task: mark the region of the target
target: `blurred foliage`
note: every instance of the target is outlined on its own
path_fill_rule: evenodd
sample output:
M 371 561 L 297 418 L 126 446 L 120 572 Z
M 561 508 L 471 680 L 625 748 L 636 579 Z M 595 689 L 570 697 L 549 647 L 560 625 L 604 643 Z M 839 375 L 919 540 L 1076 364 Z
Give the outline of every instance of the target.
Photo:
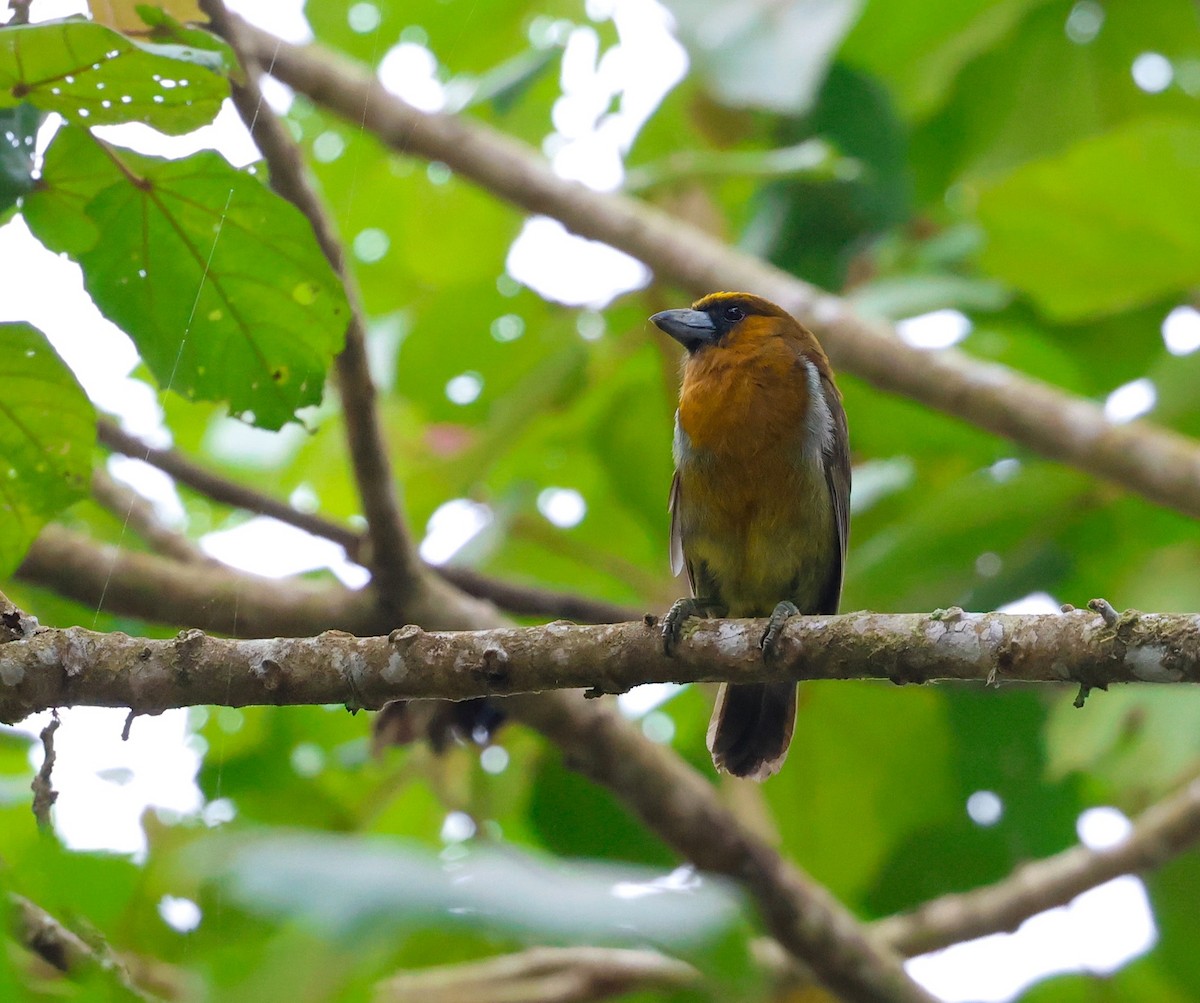
M 401 68 L 446 107 L 563 158 L 586 133 L 620 137 L 619 146 L 582 148 L 584 160 L 622 157 L 639 195 L 850 299 L 864 312 L 894 320 L 953 309 L 964 351 L 1100 402 L 1131 380 L 1151 380 L 1150 418 L 1186 434 L 1200 435 L 1200 273 L 1200 16 L 1191 0 L 958 0 L 750 3 L 733 0 L 668 0 L 693 67 L 657 104 L 638 80 L 675 59 L 656 6 L 577 0 L 377 0 L 308 4 L 316 41 L 384 70 Z M 366 723 L 338 708 L 196 709 L 203 819 L 147 813 L 145 859 L 68 851 L 37 833 L 28 809 L 28 741 L 0 733 L 0 879 L 78 930 L 101 933 L 147 981 L 194 1000 L 361 1000 L 391 971 L 493 955 L 534 941 L 650 944 L 693 961 L 714 977 L 710 989 L 630 999 L 762 999 L 746 948 L 758 922 L 734 896 L 675 871 L 671 852 L 532 734 L 509 728 L 489 750 L 367 752 Z M 665 506 L 677 354 L 644 320 L 684 297 L 654 284 L 596 308 L 598 293 L 559 303 L 516 281 L 508 266 L 523 217 L 443 167 L 397 156 L 355 125 L 297 98 L 286 116 L 339 231 L 368 316 L 372 361 L 407 514 L 418 535 L 442 505 L 458 498 L 487 506 L 491 522 L 453 557 L 493 575 L 662 610 L 683 586 L 667 578 Z M 170 162 L 129 152 L 93 124 L 141 121 L 172 134 L 209 122 L 226 90 L 222 44 L 159 15 L 136 42 L 82 21 L 0 31 L 0 219 L 20 213 L 40 240 L 80 262 L 94 300 L 135 339 L 175 443 L 216 470 L 346 521 L 358 513 L 335 399 L 316 405 L 346 314 L 336 281 L 290 207 L 212 152 Z M 741 815 L 866 917 L 1001 878 L 1020 862 L 1070 846 L 1081 810 L 1104 803 L 1132 813 L 1200 770 L 1199 698 L 1183 689 L 1094 693 L 1082 711 L 1052 689 L 902 688 L 861 683 L 806 686 L 789 767 L 762 789 L 721 788 Z M 1193 522 L 843 374 L 855 462 L 854 519 L 844 609 L 994 608 L 1040 594 L 1043 608 L 1103 595 L 1117 605 L 1176 612 L 1200 607 L 1200 545 Z M 91 439 L 78 390 L 30 326 L 5 326 L 0 452 L 17 472 L 1 494 L 10 569 L 40 523 L 73 500 Z M 1025 993 L 1040 1002 L 1200 999 L 1195 943 L 1200 871 L 1192 854 L 1147 879 L 1159 945 L 1112 976 L 1058 975 Z M 712 775 L 702 743 L 711 695 L 691 687 L 645 717 L 645 731 Z M 0 952 L 0 999 L 111 999 L 109 986 L 64 984 L 14 949 Z M 84 608 L 23 584 L 4 589 L 45 621 L 143 633 L 164 629 Z M 109 512 L 80 501 L 61 518 L 103 541 L 139 546 Z M 197 538 L 246 516 L 181 490 L 188 534 Z M 681 888 L 627 901 L 639 924 L 622 931 L 612 890 L 656 878 Z M 20 426 L 63 446 L 52 478 L 24 453 Z M 176 930 L 159 915 L 166 896 L 198 903 L 199 926 Z M 40 160 L 30 145 L 48 111 L 68 119 Z M 999 817 L 972 821 L 966 799 L 982 790 L 998 797 Z M 582 518 L 549 520 L 562 489 L 583 499 Z M 276 429 L 298 411 L 306 433 L 253 431 L 229 411 Z M 686 943 L 680 917 L 705 925 L 702 950 Z M 475 889 L 458 897 L 452 878 L 472 866 Z M 1163 341 L 1169 314 L 1182 336 Z

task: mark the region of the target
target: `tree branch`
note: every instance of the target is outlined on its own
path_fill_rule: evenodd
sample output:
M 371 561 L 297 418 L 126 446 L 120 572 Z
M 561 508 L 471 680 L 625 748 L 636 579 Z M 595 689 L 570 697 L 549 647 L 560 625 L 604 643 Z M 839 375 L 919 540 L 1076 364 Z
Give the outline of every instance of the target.
M 214 560 L 205 554 L 190 539 L 163 523 L 151 502 L 130 487 L 115 480 L 100 466 L 93 470 L 91 487 L 93 498 L 135 532 L 157 553 L 183 563 L 209 563 Z
M 54 525 L 44 529 L 17 571 L 18 577 L 88 606 L 98 606 L 102 598 L 104 610 L 167 625 L 189 625 L 236 636 L 305 635 L 328 626 L 368 634 L 389 629 L 369 592 L 349 590 L 335 583 L 324 585 L 306 581 L 272 579 L 237 571 L 220 564 L 183 564 L 155 555 L 96 543 L 84 535 Z M 447 627 L 457 623 L 457 608 L 443 612 L 442 621 Z
M 538 947 L 507 955 L 489 958 L 478 961 L 403 972 L 379 984 L 374 995 L 375 1003 L 522 1003 L 587 1003 L 638 990 L 689 988 L 701 983 L 700 973 L 690 965 L 654 951 L 595 947 Z
M 10 924 L 14 936 L 29 950 L 36 954 L 55 969 L 68 974 L 80 976 L 98 972 L 119 994 L 118 998 L 128 998 L 149 1002 L 157 999 L 136 986 L 125 967 L 113 953 L 106 949 L 96 950 L 44 910 L 23 896 L 10 893 L 8 897 L 11 914 Z
M 835 364 L 884 391 L 903 395 L 1010 439 L 1041 454 L 1125 486 L 1159 504 L 1200 517 L 1200 447 L 1195 441 L 1143 421 L 1113 426 L 1098 405 L 998 365 L 975 360 L 957 351 L 928 352 L 905 345 L 888 325 L 858 316 L 849 304 L 747 254 L 728 247 L 706 233 L 647 204 L 624 196 L 598 192 L 557 176 L 541 156 L 525 145 L 469 118 L 422 113 L 386 92 L 365 68 L 310 46 L 295 46 L 249 25 L 242 34 L 247 46 L 283 82 L 333 112 L 368 129 L 401 153 L 441 162 L 493 194 L 529 212 L 555 217 L 576 234 L 604 242 L 645 262 L 662 281 L 674 282 L 695 294 L 732 288 L 754 291 L 780 303 L 818 335 Z
M 247 55 L 239 30 L 221 0 L 201 0 L 200 6 L 209 17 L 213 29 L 233 47 L 244 70 L 244 80 L 231 80 L 232 100 L 268 164 L 271 187 L 298 208 L 311 223 L 317 242 L 344 285 L 351 312 L 344 348 L 336 360 L 342 410 L 346 424 L 348 445 L 372 543 L 366 562 L 371 568 L 378 597 L 385 605 L 398 610 L 411 602 L 422 587 L 423 568 L 408 536 L 396 491 L 384 435 L 375 404 L 376 393 L 369 369 L 365 345 L 365 324 L 356 286 L 345 265 L 344 250 L 333 225 L 315 191 L 298 147 L 263 99 L 257 80 L 261 72 L 257 54 Z M 269 66 L 272 58 L 269 51 L 261 61 Z
M 1067 903 L 1081 893 L 1121 875 L 1149 871 L 1196 844 L 1200 837 L 1200 780 L 1196 780 L 1152 806 L 1137 818 L 1129 835 L 1116 846 L 1095 850 L 1080 844 L 1054 856 L 1026 864 L 998 883 L 964 893 L 944 896 L 926 903 L 911 913 L 893 916 L 871 925 L 872 932 L 905 956 L 920 954 L 993 933 L 1015 930 L 1024 920 L 1037 913 Z
M 284 502 L 215 473 L 175 450 L 154 447 L 120 429 L 114 422 L 103 419 L 98 423 L 98 438 L 111 450 L 146 462 L 165 472 L 181 483 L 217 502 L 271 517 L 341 545 L 351 560 L 360 560 L 365 542 L 362 535 L 347 527 L 319 515 L 301 512 Z M 453 586 L 474 597 L 489 600 L 501 608 L 516 614 L 591 623 L 621 622 L 638 618 L 639 611 L 601 600 L 502 581 L 467 568 L 448 566 L 427 566 Z M 139 532 L 154 546 L 155 541 L 139 528 Z M 170 556 L 178 556 L 156 545 Z
M 654 621 L 598 626 L 551 625 L 466 632 L 427 632 L 412 625 L 372 638 L 331 631 L 318 636 L 237 641 L 188 630 L 169 640 L 143 639 L 73 628 L 40 631 L 28 639 L 0 646 L 0 703 L 5 721 L 61 705 L 127 706 L 139 713 L 200 704 L 344 704 L 373 710 L 394 699 L 465 699 L 588 687 L 591 694 L 618 693 L 647 682 L 764 681 L 867 678 L 903 683 L 939 680 L 1074 683 L 1099 689 L 1118 682 L 1200 682 L 1200 615 L 1125 614 L 1114 627 L 1087 610 L 1058 615 L 960 614 L 950 622 L 940 615 L 864 613 L 795 618 L 786 626 L 770 664 L 761 657 L 762 620 L 701 621 L 690 627 L 675 654 L 666 656 Z M 220 571 L 206 580 L 227 589 L 255 579 Z M 300 594 L 311 601 L 333 600 L 333 587 Z M 190 582 L 202 569 L 190 568 L 177 576 Z M 273 583 L 283 599 L 298 588 Z M 364 615 L 347 602 L 344 613 Z M 260 605 L 280 601 L 259 596 Z

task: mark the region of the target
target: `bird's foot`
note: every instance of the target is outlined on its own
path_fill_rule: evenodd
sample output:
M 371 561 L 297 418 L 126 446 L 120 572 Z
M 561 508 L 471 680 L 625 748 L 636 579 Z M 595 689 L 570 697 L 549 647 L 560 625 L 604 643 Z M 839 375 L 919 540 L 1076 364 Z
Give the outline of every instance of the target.
M 670 656 L 679 640 L 683 623 L 690 618 L 719 608 L 717 604 L 707 600 L 691 597 L 685 597 L 676 601 L 664 617 L 661 628 L 664 654 Z
M 769 618 L 767 628 L 760 642 L 760 647 L 763 653 L 764 660 L 770 660 L 774 653 L 780 634 L 790 618 L 800 613 L 799 609 L 793 602 L 784 600 L 778 603 Z

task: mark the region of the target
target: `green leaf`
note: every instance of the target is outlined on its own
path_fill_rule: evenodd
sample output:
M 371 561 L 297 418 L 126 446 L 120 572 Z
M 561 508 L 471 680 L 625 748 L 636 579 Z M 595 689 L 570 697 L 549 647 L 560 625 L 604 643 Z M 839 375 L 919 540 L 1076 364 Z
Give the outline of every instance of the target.
M 38 129 L 44 116 L 30 104 L 24 103 L 15 107 L 0 109 L 0 222 L 5 219 L 9 210 L 16 205 L 18 199 L 33 188 L 34 146 Z
M 884 79 L 899 105 L 910 117 L 919 118 L 937 104 L 966 61 L 1002 41 L 1022 15 L 1030 8 L 1047 0 L 893 0 L 887 3 L 869 3 L 841 51 L 842 58 Z
M 1193 852 L 1180 855 L 1146 878 L 1148 889 L 1158 922 L 1160 942 L 1155 953 L 1161 971 L 1178 987 L 1180 999 L 1194 1000 L 1200 990 L 1200 956 L 1195 949 L 1196 940 L 1200 933 L 1200 922 L 1195 905 L 1200 889 L 1200 856 Z M 1168 997 L 1156 994 L 1140 997 L 1144 999 L 1163 999 Z
M 1194 726 L 1200 703 L 1200 694 L 1183 687 L 1121 686 L 1108 692 L 1093 691 L 1082 708 L 1076 708 L 1066 692 L 1053 703 L 1047 729 L 1048 767 L 1051 777 L 1062 777 L 1072 772 L 1101 774 L 1122 807 L 1137 809 L 1193 774 L 1200 759 L 1200 742 Z
M 661 841 L 651 834 L 607 791 L 591 783 L 579 774 L 568 769 L 558 754 L 548 751 L 541 759 L 531 788 L 528 812 L 530 824 L 546 847 L 561 856 L 604 858 L 667 866 L 673 859 L 672 853 Z
M 792 0 L 785 4 L 745 4 L 735 9 L 721 0 L 666 0 L 666 5 L 675 18 L 678 32 L 689 52 L 693 71 L 701 75 L 716 98 L 733 106 L 762 108 L 781 113 L 800 114 L 812 104 L 835 52 L 858 16 L 860 0 Z
M 79 129 L 61 131 L 47 153 L 42 188 L 26 199 L 26 217 L 33 232 L 51 248 L 67 250 L 83 267 L 87 290 L 100 309 L 131 336 L 160 384 L 188 398 L 226 402 L 234 413 L 262 427 L 275 430 L 294 417 L 295 409 L 320 402 L 326 368 L 343 340 L 349 312 L 342 287 L 318 247 L 306 219 L 294 207 L 214 153 L 202 153 L 178 162 L 146 157 L 99 142 Z
M 905 220 L 911 211 L 906 129 L 897 116 L 888 92 L 874 79 L 840 61 L 831 68 L 812 113 L 802 121 L 788 124 L 784 139 L 790 143 L 817 135 L 862 166 L 858 177 L 824 182 L 805 180 L 782 182 L 766 187 L 756 200 L 757 212 L 745 241 L 751 249 L 770 254 L 772 262 L 822 287 L 835 290 L 844 286 L 851 262 L 862 253 L 864 242 Z M 767 241 L 757 240 L 756 234 L 770 235 Z
M 419 845 L 393 840 L 310 833 L 276 833 L 211 840 L 185 863 L 216 879 L 238 906 L 257 915 L 292 919 L 339 940 L 394 937 L 398 932 L 432 926 L 450 930 L 479 930 L 542 942 L 626 943 L 651 941 L 666 948 L 692 949 L 712 943 L 741 921 L 741 898 L 722 879 L 689 877 L 682 883 L 646 868 L 578 862 L 562 864 L 507 848 L 502 851 L 459 844 L 453 853 L 440 856 Z
M 1147 93 L 1133 83 L 1130 70 L 1137 57 L 1150 52 L 1164 56 L 1183 74 L 1200 56 L 1200 20 L 1193 0 L 1157 0 L 1152 4 L 1122 0 L 1076 11 L 1073 0 L 1056 0 L 1036 6 L 1003 44 L 992 47 L 964 68 L 946 105 L 914 132 L 913 164 L 923 198 L 940 203 L 946 187 L 958 178 L 995 176 L 1020 164 L 1059 153 L 1082 139 L 1110 130 L 1129 120 L 1152 115 L 1195 116 L 1196 99 L 1177 83 L 1158 93 Z M 1079 35 L 1078 15 L 1091 16 L 1093 34 Z M 892 5 L 873 5 L 871 9 L 890 10 Z
M 1200 282 L 1200 204 L 1194 196 L 1200 185 L 1200 125 L 1185 119 L 1147 119 L 1080 143 L 1060 156 L 1023 166 L 980 191 L 978 214 L 990 238 L 981 262 L 991 273 L 1028 293 L 1045 313 L 1062 321 L 1126 309 Z
M 838 895 L 858 902 L 871 889 L 873 875 L 900 839 L 941 819 L 954 807 L 951 734 L 944 701 L 934 689 L 861 683 L 811 683 L 800 687 L 797 726 L 787 768 L 763 788 L 786 850 Z
M 12 27 L 0 32 L 0 107 L 12 107 L 26 100 L 40 108 L 89 125 L 143 122 L 169 134 L 182 134 L 212 121 L 229 91 L 226 58 L 221 52 L 192 46 L 136 42 L 98 23 L 70 20 Z
M 25 323 L 0 324 L 0 429 L 0 512 L 5 528 L 0 537 L 0 574 L 7 574 L 15 568 L 43 525 L 52 517 L 86 493 L 95 427 L 94 410 L 74 377 L 38 330 Z
M 856 287 L 848 298 L 862 313 L 889 319 L 902 319 L 945 308 L 965 310 L 995 311 L 1005 307 L 1011 295 L 1000 283 L 950 274 L 905 275 L 882 277 Z

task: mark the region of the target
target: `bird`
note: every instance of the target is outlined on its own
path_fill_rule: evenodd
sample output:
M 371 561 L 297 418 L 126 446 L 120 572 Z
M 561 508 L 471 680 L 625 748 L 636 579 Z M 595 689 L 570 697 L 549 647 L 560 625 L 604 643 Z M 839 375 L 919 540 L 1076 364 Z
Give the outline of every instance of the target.
M 835 614 L 840 602 L 848 538 L 851 473 L 847 418 L 828 358 L 814 335 L 781 307 L 755 294 L 715 291 L 686 308 L 657 312 L 649 320 L 686 349 L 673 442 L 675 469 L 669 496 L 671 569 L 676 576 L 685 568 L 692 595 L 677 601 L 662 620 L 663 647 L 668 655 L 676 649 L 684 621 L 696 615 L 769 618 L 759 646 L 769 661 L 788 618 L 798 614 Z M 791 681 L 721 685 L 706 740 L 717 771 L 761 781 L 780 771 L 796 726 L 797 686 Z

